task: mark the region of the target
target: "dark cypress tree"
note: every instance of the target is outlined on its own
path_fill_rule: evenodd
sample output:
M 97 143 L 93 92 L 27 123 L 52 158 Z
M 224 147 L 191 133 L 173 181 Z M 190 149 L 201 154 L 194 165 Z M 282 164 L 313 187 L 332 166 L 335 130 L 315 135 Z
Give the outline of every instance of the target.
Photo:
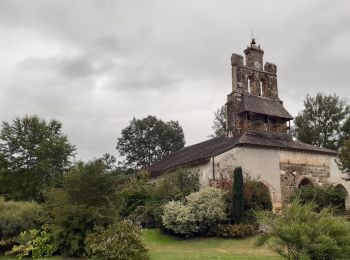
M 231 217 L 233 222 L 237 224 L 241 223 L 243 219 L 244 215 L 244 189 L 242 167 L 236 167 L 234 171 L 234 179 L 232 189 L 232 202 Z

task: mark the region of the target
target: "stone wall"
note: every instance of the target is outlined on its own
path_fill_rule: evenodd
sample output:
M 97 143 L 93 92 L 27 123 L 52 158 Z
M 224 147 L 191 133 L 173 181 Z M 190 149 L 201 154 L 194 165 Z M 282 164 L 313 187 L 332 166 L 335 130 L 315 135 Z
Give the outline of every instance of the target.
M 306 178 L 308 180 L 315 186 L 322 186 L 330 184 L 327 179 L 330 177 L 330 170 L 329 165 L 315 165 L 295 163 L 280 163 L 280 168 L 281 174 L 280 174 L 281 196 L 282 194 L 281 202 L 284 208 L 289 202 L 291 197 L 294 193 L 296 188 L 298 188 L 300 183 Z

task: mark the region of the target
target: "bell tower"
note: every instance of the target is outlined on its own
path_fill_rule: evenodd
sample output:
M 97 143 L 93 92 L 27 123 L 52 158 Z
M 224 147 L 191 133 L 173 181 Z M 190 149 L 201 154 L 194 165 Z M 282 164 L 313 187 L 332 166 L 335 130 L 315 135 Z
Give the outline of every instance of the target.
M 282 102 L 278 97 L 277 74 L 277 66 L 271 63 L 263 61 L 264 52 L 259 45 L 258 46 L 253 38 L 250 44 L 244 51 L 245 55 L 245 61 L 240 54 L 232 54 L 231 58 L 232 74 L 232 91 L 227 97 L 226 110 L 227 120 L 227 130 L 230 135 L 241 135 L 249 129 L 263 130 L 284 133 L 290 132 L 285 123 L 293 118 L 285 109 Z

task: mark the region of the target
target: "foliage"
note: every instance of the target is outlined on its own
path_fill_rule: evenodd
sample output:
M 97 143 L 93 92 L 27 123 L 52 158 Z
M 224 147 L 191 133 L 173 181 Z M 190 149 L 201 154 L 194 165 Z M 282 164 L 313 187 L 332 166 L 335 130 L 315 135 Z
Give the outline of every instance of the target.
M 253 179 L 247 176 L 244 181 L 244 206 L 245 210 L 272 210 L 272 203 L 270 193 L 268 187 L 266 187 L 263 183 Z
M 244 215 L 244 187 L 243 178 L 242 167 L 237 167 L 239 168 L 235 168 L 233 176 L 234 180 L 232 188 L 232 203 L 231 218 L 234 223 L 238 224 L 242 222 Z
M 307 95 L 304 101 L 304 110 L 295 118 L 294 123 L 293 135 L 300 141 L 318 146 L 335 150 L 339 147 L 343 135 L 342 131 L 342 127 L 350 112 L 349 107 L 344 100 L 335 95 L 327 95 L 319 93 L 314 97 Z
M 144 227 L 152 228 L 153 227 L 161 227 L 161 217 L 163 213 L 163 205 L 172 200 L 180 200 L 191 193 L 199 190 L 199 176 L 197 172 L 193 172 L 185 168 L 180 168 L 168 173 L 161 179 L 155 183 L 151 184 L 146 173 L 141 173 L 131 179 L 127 184 L 118 194 L 120 202 L 120 212 L 121 216 L 126 217 L 135 223 L 139 224 Z
M 129 179 L 129 180 L 121 189 L 118 193 L 119 214 L 123 217 L 127 217 L 134 213 L 140 207 L 144 206 L 146 202 L 150 197 L 150 191 L 153 185 L 149 181 L 149 174 L 146 172 L 141 172 Z
M 55 236 L 58 234 L 53 233 L 49 225 L 44 225 L 42 231 L 40 231 L 35 229 L 27 231 L 22 232 L 19 236 L 19 245 L 15 245 L 10 252 L 8 252 L 5 254 L 15 255 L 20 258 L 31 255 L 32 258 L 51 257 L 55 253 L 56 253 L 58 249 L 58 245 L 55 244 L 55 240 L 57 240 Z
M 116 223 L 105 228 L 101 227 L 96 227 L 93 232 L 87 235 L 85 242 L 86 246 L 85 245 L 86 252 L 88 257 L 92 259 L 110 260 L 115 259 L 149 259 L 147 254 L 147 250 L 144 245 L 141 239 L 141 234 L 139 230 L 134 226 L 130 223 L 126 221 L 121 221 Z
M 270 213 L 260 214 L 259 218 L 261 225 L 265 230 L 256 243 L 262 245 L 270 241 L 273 250 L 280 255 L 289 259 L 347 259 L 350 254 L 350 225 L 344 219 L 333 216 L 331 210 L 327 208 L 323 209 L 319 212 L 316 212 L 316 205 L 312 203 L 301 204 L 297 201 L 293 201 L 290 207 L 286 208 L 282 214 L 274 215 Z
M 335 187 L 331 186 L 323 187 L 315 187 L 310 185 L 306 185 L 298 189 L 292 199 L 297 199 L 303 204 L 312 202 L 316 205 L 316 210 L 319 211 L 324 208 L 331 207 L 335 210 L 343 210 L 342 207 L 344 207 L 343 203 L 347 195 L 345 190 Z
M 260 179 L 254 179 L 250 176 L 246 175 L 244 179 L 244 207 L 245 211 L 254 210 L 272 210 L 272 203 L 268 187 L 266 187 L 263 183 L 258 180 Z M 232 179 L 227 177 L 223 177 L 215 180 L 209 180 L 209 186 L 218 188 L 223 189 L 227 191 L 232 194 Z M 232 195 L 228 203 L 231 205 L 232 203 Z
M 59 183 L 65 171 L 69 168 L 75 147 L 69 143 L 66 136 L 61 133 L 62 124 L 56 120 L 52 120 L 48 122 L 36 116 L 25 116 L 27 117 L 13 119 L 12 123 L 7 122 L 3 122 L 0 134 L 0 194 L 4 194 L 6 198 L 14 200 L 42 200 L 42 190 Z
M 50 190 L 46 195 L 46 206 L 51 215 L 50 223 L 53 233 L 57 234 L 55 242 L 58 246 L 58 250 L 60 254 L 71 256 L 82 256 L 84 253 L 84 241 L 87 234 L 93 230 L 94 226 L 105 226 L 110 224 L 117 218 L 117 210 L 115 206 L 115 190 L 118 179 L 111 173 L 104 163 L 97 159 L 88 163 L 78 163 L 64 178 L 62 188 Z
M 213 137 L 218 137 L 225 136 L 227 135 L 226 126 L 226 108 L 224 104 L 221 108 L 217 109 L 214 113 L 214 117 L 212 129 L 215 132 L 210 136 Z
M 350 138 L 343 141 L 342 145 L 339 150 L 338 155 L 339 160 L 337 162 L 341 171 L 342 171 L 347 174 L 347 176 L 346 180 L 349 181 L 350 181 Z
M 225 193 L 224 191 L 219 189 L 208 187 L 209 188 L 204 188 L 197 192 L 191 194 L 186 197 L 184 201 L 172 201 L 164 205 L 164 212 L 162 219 L 163 226 L 177 234 L 189 236 L 199 232 L 206 232 L 210 227 L 218 224 L 227 221 L 227 215 L 225 211 L 226 206 L 224 197 Z
M 184 147 L 185 142 L 183 130 L 177 121 L 172 121 L 166 122 L 149 115 L 148 117 L 141 119 L 137 119 L 133 118 L 128 126 L 122 130 L 121 136 L 118 140 L 116 149 L 118 150 L 121 156 L 125 156 L 126 161 L 126 165 L 132 166 L 139 169 L 150 165 L 154 162 L 163 158 L 167 155 Z
M 214 228 L 209 229 L 209 235 L 213 236 L 229 238 L 240 238 L 248 236 L 255 234 L 255 229 L 253 225 L 249 224 L 238 224 L 234 225 L 230 224 L 219 224 L 219 225 L 212 227 Z
M 169 173 L 162 179 L 158 182 L 152 195 L 152 199 L 158 201 L 162 201 L 167 202 L 173 200 L 178 200 L 182 199 L 192 193 L 199 191 L 200 185 L 198 172 L 194 172 L 189 169 L 185 168 L 179 168 Z
M 6 240 L 18 236 L 21 232 L 39 227 L 43 220 L 45 214 L 43 209 L 40 205 L 35 202 L 25 202 L 5 201 L 4 198 L 0 197 L 0 240 Z

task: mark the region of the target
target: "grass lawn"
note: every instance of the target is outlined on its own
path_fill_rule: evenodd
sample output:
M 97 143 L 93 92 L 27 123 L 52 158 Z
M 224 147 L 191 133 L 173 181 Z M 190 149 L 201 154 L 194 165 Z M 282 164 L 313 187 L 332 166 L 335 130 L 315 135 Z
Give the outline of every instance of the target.
M 222 259 L 226 260 L 231 259 L 263 260 L 267 259 L 272 260 L 282 259 L 265 247 L 255 247 L 254 244 L 256 237 L 252 237 L 244 239 L 233 239 L 211 238 L 202 238 L 182 239 L 161 234 L 159 230 L 151 229 L 147 230 L 143 230 L 143 238 L 152 260 L 165 259 L 173 260 L 188 259 Z

